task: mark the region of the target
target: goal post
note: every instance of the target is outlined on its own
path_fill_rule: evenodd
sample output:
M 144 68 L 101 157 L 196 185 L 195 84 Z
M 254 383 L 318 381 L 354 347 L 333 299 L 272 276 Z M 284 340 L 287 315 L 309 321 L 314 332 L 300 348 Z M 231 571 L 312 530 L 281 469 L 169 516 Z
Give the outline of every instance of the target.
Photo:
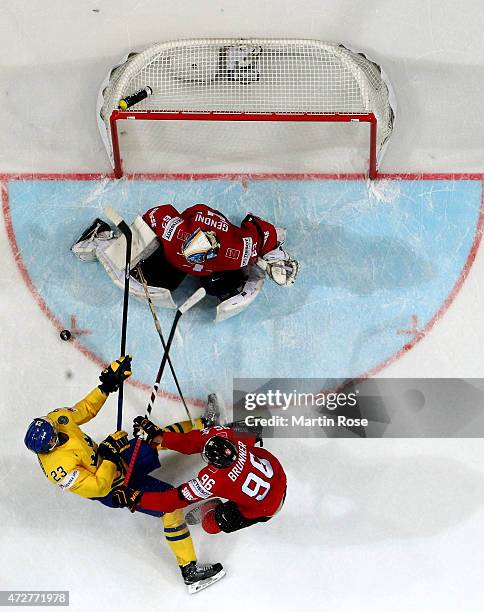
M 369 134 L 368 176 L 375 178 L 393 128 L 395 112 L 395 102 L 391 86 L 381 67 L 361 53 L 354 52 L 342 45 L 311 40 L 267 39 L 199 39 L 159 43 L 139 53 L 130 53 L 119 65 L 112 69 L 103 84 L 98 99 L 97 116 L 99 128 L 116 177 L 123 175 L 123 157 L 129 155 L 120 138 L 120 125 L 127 121 L 137 131 L 143 125 L 143 144 L 153 156 L 162 155 L 162 136 L 155 136 L 154 122 L 312 122 L 367 123 Z

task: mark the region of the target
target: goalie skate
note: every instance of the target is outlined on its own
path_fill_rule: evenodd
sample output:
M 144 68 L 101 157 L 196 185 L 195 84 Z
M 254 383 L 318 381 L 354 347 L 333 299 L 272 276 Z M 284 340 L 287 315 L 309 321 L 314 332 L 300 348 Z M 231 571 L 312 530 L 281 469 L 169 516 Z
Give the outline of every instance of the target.
M 71 250 L 77 257 L 83 261 L 95 261 L 97 258 L 96 253 L 96 249 L 100 241 L 107 241 L 113 239 L 114 233 L 108 224 L 99 218 L 96 218 L 92 224 L 85 230 L 77 241 L 71 246 Z
M 210 564 L 199 564 L 194 561 L 181 567 L 181 572 L 189 594 L 194 594 L 210 586 L 225 576 L 225 572 L 222 565 L 220 563 Z

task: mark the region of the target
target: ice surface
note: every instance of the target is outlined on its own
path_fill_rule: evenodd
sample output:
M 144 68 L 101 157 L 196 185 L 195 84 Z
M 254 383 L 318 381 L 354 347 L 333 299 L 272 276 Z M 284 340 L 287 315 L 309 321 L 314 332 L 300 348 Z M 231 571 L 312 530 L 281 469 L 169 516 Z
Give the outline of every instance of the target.
M 127 220 L 162 202 L 173 202 L 180 210 L 195 202 L 207 202 L 239 224 L 248 210 L 289 229 L 285 246 L 299 260 L 301 269 L 296 290 L 285 290 L 268 281 L 250 309 L 228 321 L 215 325 L 215 300 L 208 298 L 181 321 L 171 355 L 181 373 L 185 395 L 194 398 L 204 397 L 214 388 L 230 399 L 233 378 L 263 377 L 360 377 L 370 371 L 374 373 L 429 327 L 461 279 L 480 226 L 481 180 L 437 181 L 426 180 L 386 181 L 368 191 L 366 181 L 289 180 L 135 180 L 118 182 L 38 180 L 9 181 L 8 188 L 10 215 L 21 262 L 37 292 L 64 328 L 73 324 L 82 332 L 74 334 L 83 348 L 105 363 L 118 351 L 121 291 L 110 282 L 101 265 L 79 262 L 68 248 L 111 201 Z M 149 387 L 160 359 L 160 346 L 146 303 L 133 299 L 129 308 L 128 349 L 134 356 L 135 380 Z M 179 305 L 196 286 L 195 279 L 187 279 L 172 295 Z M 174 312 L 162 308 L 158 316 L 167 335 Z M 161 384 L 165 392 L 177 394 L 169 376 Z
M 212 537 L 192 529 L 200 560 L 223 561 L 229 575 L 220 583 L 193 598 L 187 596 L 156 519 L 111 510 L 57 490 L 43 476 L 33 455 L 26 453 L 21 439 L 29 419 L 54 407 L 73 404 L 97 382 L 98 365 L 71 344 L 59 341 L 55 328 L 28 287 L 14 258 L 8 224 L 1 232 L 0 308 L 2 343 L 0 378 L 3 436 L 0 453 L 1 589 L 71 589 L 71 610 L 165 610 L 205 608 L 212 610 L 324 610 L 338 611 L 482 610 L 483 465 L 484 455 L 481 440 L 338 440 L 270 441 L 267 446 L 282 458 L 290 480 L 285 510 L 272 522 L 233 535 Z M 389 74 L 399 102 L 399 119 L 383 165 L 386 172 L 482 172 L 484 158 L 482 3 L 427 0 L 357 2 L 346 0 L 211 2 L 102 1 L 95 4 L 19 0 L 0 7 L 0 39 L 2 47 L 2 108 L 0 138 L 0 172 L 103 172 L 109 169 L 94 117 L 95 97 L 103 75 L 124 51 L 156 41 L 195 36 L 269 36 L 310 37 L 344 42 L 367 51 Z M 429 267 L 416 266 L 419 271 L 455 278 L 475 229 L 477 182 L 449 182 L 421 187 L 385 183 L 363 198 L 357 184 L 335 185 L 320 210 L 312 193 L 302 203 L 291 195 L 291 185 L 279 184 L 279 210 L 296 224 L 291 239 L 303 244 L 301 231 L 315 221 L 326 227 L 320 254 L 335 257 L 329 246 L 342 248 L 341 233 L 352 234 L 355 249 L 376 236 L 363 203 L 387 217 L 384 228 L 391 228 L 391 217 L 404 232 L 387 247 L 412 244 Z M 76 224 L 98 210 L 103 199 L 130 212 L 142 202 L 127 199 L 134 186 L 105 181 L 73 187 L 32 182 L 13 185 L 9 198 L 20 251 L 35 284 L 52 300 L 65 294 L 103 312 L 96 334 L 83 340 L 104 360 L 119 341 L 114 288 L 102 284 L 100 269 L 96 293 L 60 283 L 65 271 L 48 244 L 67 243 Z M 483 363 L 484 329 L 481 324 L 484 301 L 481 250 L 453 304 L 424 339 L 383 373 L 394 376 L 481 376 Z M 246 212 L 244 205 L 262 202 L 261 187 L 214 184 L 226 204 L 240 198 L 240 217 Z M 215 161 L 210 157 L 185 160 L 192 171 L 241 171 L 247 162 L 236 158 Z M 163 478 L 177 482 L 194 472 L 197 460 L 169 455 L 163 463 Z M 116 401 L 114 397 L 86 431 L 98 440 L 115 428 Z M 343 262 L 326 270 L 333 282 L 362 290 L 362 278 Z M 145 410 L 147 391 L 127 385 L 126 403 L 130 417 Z M 164 400 L 156 407 L 164 422 L 181 418 L 179 404 Z M 280 156 L 285 170 L 301 153 L 301 142 L 295 142 Z M 402 311 L 411 306 L 432 310 L 431 294 L 423 301 L 410 293 Z M 427 216 L 433 210 L 445 233 L 414 216 L 416 210 Z M 156 335 L 143 377 L 155 372 Z M 321 347 L 320 359 L 330 364 L 336 347 Z M 263 296 L 274 309 L 285 307 L 274 299 L 277 287 Z M 381 332 L 366 326 L 361 348 Z M 48 219 L 52 219 L 60 235 L 50 236 Z M 206 390 L 201 370 L 195 374 L 203 384 L 195 399 Z M 271 169 L 266 159 L 253 171 Z M 186 357 L 179 337 L 180 367 Z M 189 368 L 181 383 L 191 385 Z M 77 265 L 78 281 L 86 268 Z M 416 263 L 413 255 L 400 264 Z M 147 309 L 143 321 L 151 326 Z

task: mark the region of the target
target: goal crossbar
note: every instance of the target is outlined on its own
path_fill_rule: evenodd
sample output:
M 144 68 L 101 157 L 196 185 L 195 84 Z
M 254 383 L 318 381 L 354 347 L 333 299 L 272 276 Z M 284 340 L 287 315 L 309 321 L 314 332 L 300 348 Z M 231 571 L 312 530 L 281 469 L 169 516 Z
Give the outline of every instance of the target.
M 202 113 L 180 112 L 168 112 L 146 111 L 134 114 L 126 111 L 114 110 L 110 117 L 110 122 L 114 167 L 114 174 L 116 178 L 121 178 L 123 174 L 122 160 L 118 132 L 118 121 L 128 120 L 149 121 L 238 121 L 299 122 L 366 122 L 370 124 L 369 150 L 369 167 L 368 174 L 370 178 L 375 179 L 378 173 L 377 162 L 377 121 L 373 113 L 356 115 L 338 114 L 288 114 L 266 113 L 236 113 L 206 112 Z

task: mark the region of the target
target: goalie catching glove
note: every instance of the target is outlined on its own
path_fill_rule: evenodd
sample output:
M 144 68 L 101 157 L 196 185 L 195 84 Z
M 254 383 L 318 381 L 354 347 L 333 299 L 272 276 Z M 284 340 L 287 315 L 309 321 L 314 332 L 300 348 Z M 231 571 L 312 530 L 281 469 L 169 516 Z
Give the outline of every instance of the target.
M 131 376 L 131 364 L 132 356 L 128 355 L 119 358 L 102 371 L 99 377 L 101 383 L 98 388 L 106 395 L 118 390 L 120 384 L 125 380 Z
M 294 259 L 279 245 L 277 248 L 265 254 L 262 259 L 260 257 L 257 261 L 257 265 L 277 284 L 284 287 L 291 287 L 295 282 L 299 267 L 299 263 Z
M 133 433 L 134 437 L 144 441 L 150 445 L 152 444 L 155 437 L 163 434 L 163 430 L 152 422 L 146 417 L 139 416 L 134 419 L 133 424 Z
M 131 512 L 135 512 L 143 494 L 142 491 L 130 488 L 124 485 L 121 485 L 112 490 L 112 503 L 115 508 L 121 508 L 128 507 Z
M 98 448 L 98 453 L 100 457 L 117 465 L 119 465 L 121 458 L 121 453 L 129 448 L 128 436 L 127 432 L 120 430 L 110 435 L 103 441 L 101 443 Z

